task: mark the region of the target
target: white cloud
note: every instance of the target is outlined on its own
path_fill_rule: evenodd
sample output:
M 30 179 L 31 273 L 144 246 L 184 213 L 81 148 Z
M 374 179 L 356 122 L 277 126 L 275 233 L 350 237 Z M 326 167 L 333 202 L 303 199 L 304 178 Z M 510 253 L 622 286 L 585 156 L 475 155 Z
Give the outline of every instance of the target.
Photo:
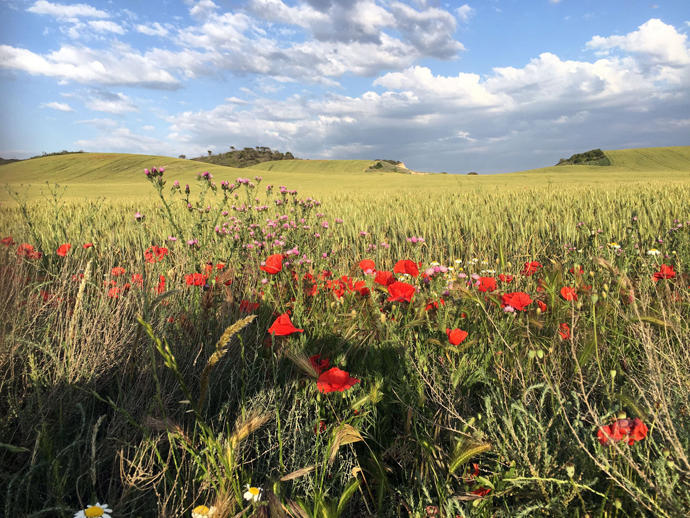
M 90 110 L 118 114 L 134 111 L 138 111 L 137 107 L 129 97 L 121 93 L 114 93 L 103 91 L 97 91 L 99 92 L 94 92 L 91 98 L 86 100 L 85 104 Z
M 87 139 L 80 139 L 75 142 L 76 146 L 87 151 L 97 151 L 124 152 L 165 153 L 169 154 L 174 153 L 169 145 L 155 138 L 140 134 L 133 133 L 130 129 L 122 127 L 110 130 L 105 134 Z
M 209 0 L 204 0 L 192 1 L 186 0 L 187 3 L 193 4 L 189 11 L 191 16 L 200 19 L 204 19 L 208 18 L 215 13 L 218 7 L 213 1 Z
M 158 36 L 162 37 L 168 35 L 168 30 L 158 22 L 154 22 L 154 23 L 146 25 L 139 24 L 136 26 L 136 30 L 141 33 L 146 35 L 153 36 Z
M 474 15 L 475 11 L 472 7 L 467 4 L 464 4 L 455 10 L 458 17 L 463 23 L 467 23 L 472 16 Z
M 36 54 L 26 49 L 0 44 L 0 68 L 19 70 L 34 75 L 40 75 L 89 84 L 120 85 L 134 85 L 155 88 L 176 88 L 179 82 L 166 70 L 148 55 L 142 55 L 127 45 L 116 44 L 109 50 L 100 50 L 68 45 L 62 46 L 59 50 L 43 55 Z
M 125 34 L 125 30 L 121 26 L 116 23 L 111 21 L 99 20 L 92 20 L 88 22 L 88 26 L 93 30 L 97 32 L 109 32 L 122 35 Z
M 53 3 L 43 0 L 39 0 L 26 10 L 35 14 L 49 15 L 59 19 L 77 18 L 81 17 L 90 18 L 109 18 L 110 16 L 107 12 L 97 9 L 87 4 L 73 4 L 69 5 Z
M 56 110 L 65 112 L 69 112 L 74 111 L 69 104 L 65 103 L 55 102 L 48 102 L 50 103 L 45 103 L 41 105 L 41 107 L 50 108 Z
M 620 49 L 627 52 L 638 55 L 654 64 L 662 64 L 670 66 L 686 65 L 690 63 L 690 50 L 687 45 L 687 35 L 678 32 L 672 25 L 665 24 L 660 19 L 650 19 L 642 25 L 635 31 L 623 36 L 616 35 L 607 37 L 595 36 L 586 44 L 588 48 L 607 52 L 614 49 Z

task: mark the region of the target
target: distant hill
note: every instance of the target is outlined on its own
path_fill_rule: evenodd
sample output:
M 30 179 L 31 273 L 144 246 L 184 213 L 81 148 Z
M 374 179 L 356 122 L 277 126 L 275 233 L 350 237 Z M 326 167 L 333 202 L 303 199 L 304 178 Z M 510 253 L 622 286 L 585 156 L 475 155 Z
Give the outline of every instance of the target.
M 9 164 L 14 162 L 21 161 L 18 159 L 5 159 L 1 157 L 0 158 L 0 166 L 2 165 Z
M 240 150 L 233 149 L 229 152 L 217 154 L 210 154 L 207 156 L 202 156 L 190 159 L 195 161 L 238 168 L 242 168 L 251 167 L 257 164 L 271 161 L 292 160 L 296 159 L 291 152 L 282 153 L 279 151 L 274 151 L 267 147 L 258 146 L 254 148 L 246 147 Z M 184 156 L 179 157 L 184 159 Z
M 354 173 L 362 173 L 372 165 L 372 160 L 283 160 L 279 161 L 266 162 L 253 166 L 252 169 L 259 170 L 292 173 L 318 173 L 331 174 Z

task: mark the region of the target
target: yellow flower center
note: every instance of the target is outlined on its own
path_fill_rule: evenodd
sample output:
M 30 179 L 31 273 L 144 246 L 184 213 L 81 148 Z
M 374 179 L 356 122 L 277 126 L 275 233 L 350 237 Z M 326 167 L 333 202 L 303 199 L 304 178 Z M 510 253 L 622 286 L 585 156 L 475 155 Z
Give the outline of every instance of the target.
M 254 496 L 258 496 L 260 493 L 260 489 L 255 487 L 249 487 L 248 490 L 248 492 Z
M 192 512 L 195 514 L 203 515 L 207 515 L 209 513 L 209 509 L 207 506 L 203 505 L 198 505 L 200 506 L 195 507 Z
M 85 516 L 89 518 L 99 517 L 103 516 L 104 512 L 103 508 L 100 507 L 96 505 L 95 505 L 88 508 L 84 511 Z

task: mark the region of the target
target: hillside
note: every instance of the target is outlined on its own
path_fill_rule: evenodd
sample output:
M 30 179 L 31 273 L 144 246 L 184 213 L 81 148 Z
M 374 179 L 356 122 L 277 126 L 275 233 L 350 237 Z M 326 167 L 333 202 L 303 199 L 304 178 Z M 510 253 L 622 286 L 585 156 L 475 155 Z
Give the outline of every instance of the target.
M 267 162 L 253 166 L 252 169 L 258 170 L 282 172 L 316 173 L 337 174 L 361 173 L 371 166 L 374 161 L 368 160 L 283 160 Z
M 610 160 L 613 167 L 623 168 L 632 171 L 673 171 L 690 172 L 690 146 L 675 146 L 673 147 L 639 148 L 605 151 L 605 153 Z
M 229 152 L 216 154 L 211 154 L 194 158 L 192 160 L 206 163 L 238 168 L 244 168 L 251 167 L 257 164 L 271 161 L 292 160 L 296 160 L 290 151 L 285 153 L 262 146 L 258 146 L 254 148 L 246 147 L 240 150 L 233 149 Z M 184 156 L 179 157 L 184 159 Z

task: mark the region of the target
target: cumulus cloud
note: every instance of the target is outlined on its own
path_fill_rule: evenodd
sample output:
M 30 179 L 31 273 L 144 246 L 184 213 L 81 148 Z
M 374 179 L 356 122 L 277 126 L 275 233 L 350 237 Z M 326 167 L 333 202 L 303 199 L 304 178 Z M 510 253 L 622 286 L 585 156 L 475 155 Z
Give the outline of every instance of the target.
M 146 35 L 153 36 L 158 36 L 162 37 L 168 35 L 168 29 L 163 26 L 158 22 L 154 22 L 154 23 L 146 25 L 140 24 L 136 25 L 136 31 Z
M 41 107 L 53 109 L 58 111 L 69 112 L 74 111 L 69 104 L 65 103 L 55 102 L 48 102 L 50 103 L 45 103 L 41 105 Z
M 458 17 L 463 23 L 467 23 L 474 14 L 475 10 L 467 4 L 464 4 L 455 10 Z
M 91 97 L 85 101 L 85 105 L 91 110 L 105 112 L 115 114 L 119 114 L 138 110 L 138 108 L 130 98 L 122 93 L 114 93 L 106 91 L 97 91 L 92 93 Z
M 78 46 L 64 45 L 59 50 L 43 55 L 37 54 L 29 50 L 0 44 L 0 68 L 23 71 L 33 75 L 40 75 L 87 84 L 120 85 L 133 85 L 154 88 L 175 88 L 179 86 L 178 82 L 169 72 L 158 65 L 155 60 L 123 44 L 116 44 L 109 50 L 101 50 Z
M 607 53 L 612 50 L 619 49 L 629 53 L 636 54 L 643 60 L 656 64 L 662 64 L 670 66 L 681 66 L 690 64 L 690 51 L 687 45 L 687 35 L 680 33 L 671 25 L 666 24 L 658 19 L 650 19 L 633 32 L 622 36 L 616 35 L 607 37 L 595 36 L 587 43 L 587 47 Z
M 59 19 L 78 18 L 82 17 L 87 18 L 108 18 L 111 16 L 106 12 L 89 5 L 80 3 L 68 5 L 64 4 L 53 3 L 43 0 L 38 0 L 26 10 L 33 13 L 52 16 Z
M 123 35 L 121 34 L 125 34 L 125 30 L 121 26 L 114 22 L 105 20 L 90 20 L 88 23 L 89 28 L 97 32 L 108 32 Z
M 129 128 L 123 127 L 119 127 L 110 130 L 104 134 L 87 139 L 76 140 L 75 145 L 86 151 L 97 151 L 108 150 L 111 152 L 122 152 L 129 153 L 133 152 L 171 154 L 171 146 L 157 139 L 144 134 L 133 133 Z

